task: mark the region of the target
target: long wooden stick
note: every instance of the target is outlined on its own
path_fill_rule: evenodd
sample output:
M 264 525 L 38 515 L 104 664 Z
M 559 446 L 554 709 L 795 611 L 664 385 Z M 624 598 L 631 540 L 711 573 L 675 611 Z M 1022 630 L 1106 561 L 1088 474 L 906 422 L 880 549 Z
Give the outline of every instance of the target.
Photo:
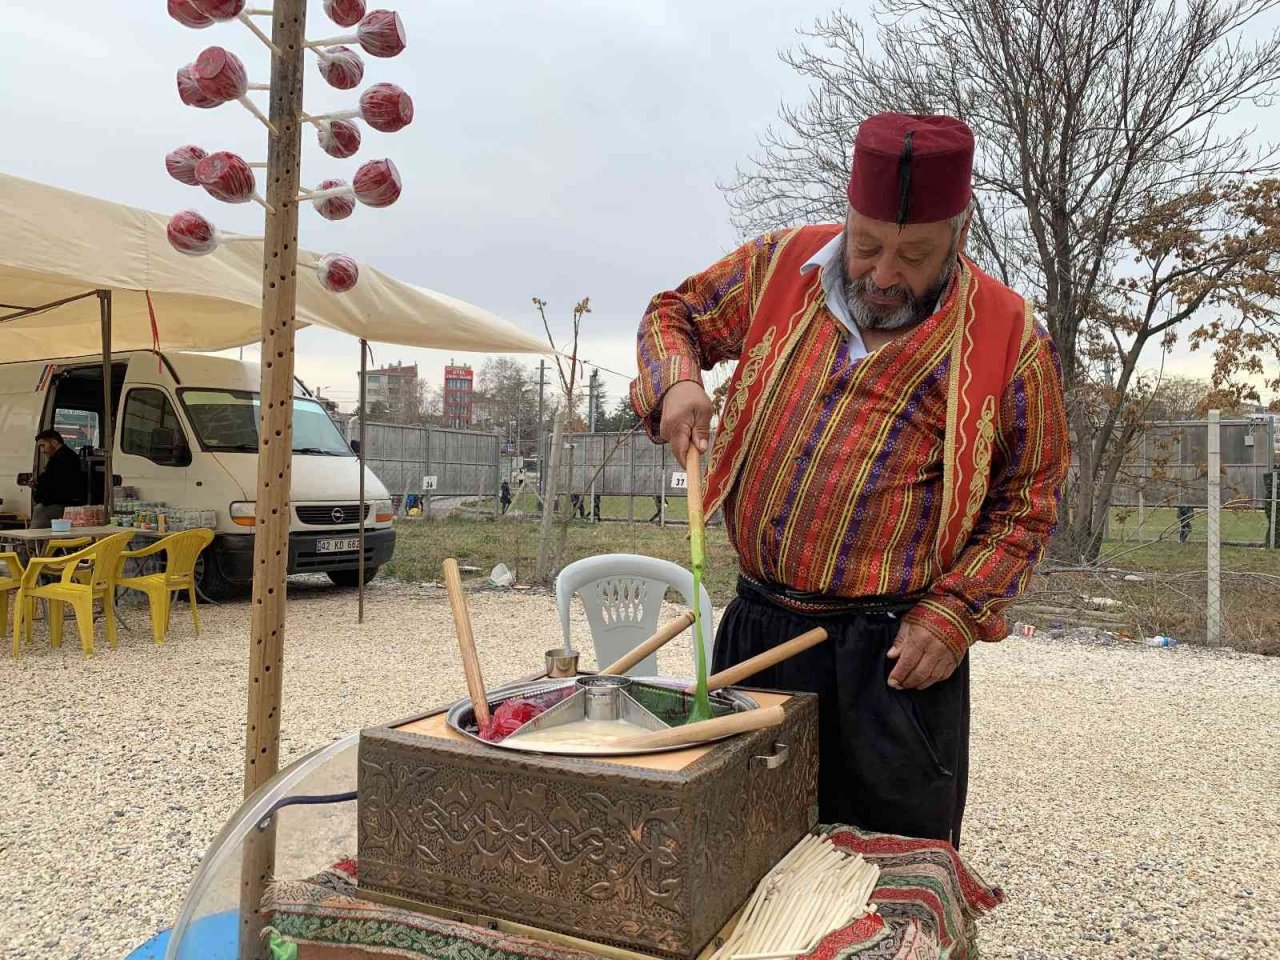
M 621 675 L 690 627 L 694 621 L 694 614 L 690 611 L 686 611 L 675 620 L 662 627 L 650 637 L 604 669 L 599 671 L 599 675 Z
M 453 558 L 447 558 L 443 564 L 444 580 L 455 624 L 461 657 L 469 693 L 478 726 L 482 731 L 490 725 L 490 715 L 486 692 L 472 630 L 465 594 L 457 561 Z
M 690 723 L 664 730 L 650 732 L 617 740 L 615 746 L 639 749 L 655 749 L 660 747 L 695 744 L 735 734 L 753 731 L 781 724 L 785 718 L 785 712 L 781 704 L 772 707 L 738 712 L 709 720 Z
M 826 640 L 828 635 L 824 628 L 818 627 L 725 670 L 711 676 L 708 682 L 709 690 L 713 691 L 737 684 L 750 677 L 817 645 Z
M 259 436 L 251 618 L 250 668 L 243 794 L 248 797 L 277 773 L 286 606 L 285 588 L 289 551 L 298 205 L 296 200 L 300 178 L 301 126 L 306 0 L 276 0 L 272 22 L 272 40 L 283 53 L 272 60 L 267 185 L 268 211 L 265 228 L 262 297 Z M 274 871 L 274 820 L 267 830 L 250 832 L 242 860 L 239 957 L 243 960 L 265 957 L 269 950 L 262 938 L 261 897 Z

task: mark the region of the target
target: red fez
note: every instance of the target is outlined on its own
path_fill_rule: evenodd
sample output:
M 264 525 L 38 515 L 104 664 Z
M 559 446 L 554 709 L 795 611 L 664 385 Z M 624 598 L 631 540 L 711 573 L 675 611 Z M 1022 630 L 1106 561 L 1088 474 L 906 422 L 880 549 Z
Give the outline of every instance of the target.
M 960 120 L 944 115 L 931 116 L 882 113 L 866 119 L 857 130 L 848 195 L 850 206 L 859 213 L 876 220 L 904 224 L 942 221 L 960 214 L 970 201 L 974 138 L 971 129 Z

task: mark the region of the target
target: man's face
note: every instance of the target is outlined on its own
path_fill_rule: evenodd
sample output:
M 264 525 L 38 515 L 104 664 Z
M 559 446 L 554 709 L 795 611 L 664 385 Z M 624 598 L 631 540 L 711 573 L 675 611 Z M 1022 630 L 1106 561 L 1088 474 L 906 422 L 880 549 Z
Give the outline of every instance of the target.
M 904 225 L 874 220 L 850 210 L 846 224 L 844 255 L 847 300 L 853 319 L 863 328 L 891 330 L 922 322 L 932 311 L 936 301 L 949 279 L 957 252 L 962 249 L 967 233 L 968 224 L 954 238 L 950 221 Z
M 51 457 L 56 450 L 58 445 L 56 440 L 50 439 L 42 439 L 36 441 L 37 447 L 41 455 L 46 458 Z

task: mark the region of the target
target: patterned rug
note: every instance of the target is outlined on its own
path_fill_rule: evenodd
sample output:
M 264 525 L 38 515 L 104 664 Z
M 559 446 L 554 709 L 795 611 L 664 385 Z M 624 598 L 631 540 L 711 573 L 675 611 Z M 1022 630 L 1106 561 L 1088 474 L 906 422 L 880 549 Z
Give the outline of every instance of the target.
M 973 931 L 976 919 L 1005 901 L 1002 891 L 983 882 L 945 841 L 920 840 L 837 827 L 830 836 L 834 842 L 880 866 L 880 881 L 871 898 L 878 910 L 827 936 L 805 960 L 979 960 Z M 599 960 L 598 955 L 467 924 L 444 920 L 360 899 L 356 881 L 358 866 L 352 858 L 306 880 L 277 882 L 268 889 L 263 905 L 272 933 L 298 947 L 297 960 Z

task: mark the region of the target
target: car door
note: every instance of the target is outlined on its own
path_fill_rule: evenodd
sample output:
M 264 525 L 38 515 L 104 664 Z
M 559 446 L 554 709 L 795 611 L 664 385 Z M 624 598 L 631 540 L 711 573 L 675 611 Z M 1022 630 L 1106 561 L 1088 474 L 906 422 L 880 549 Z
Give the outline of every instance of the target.
M 161 386 L 145 385 L 128 385 L 121 407 L 115 472 L 121 475 L 124 485 L 136 487 L 140 499 L 175 506 L 187 505 L 189 469 L 192 459 L 190 443 L 172 398 Z

